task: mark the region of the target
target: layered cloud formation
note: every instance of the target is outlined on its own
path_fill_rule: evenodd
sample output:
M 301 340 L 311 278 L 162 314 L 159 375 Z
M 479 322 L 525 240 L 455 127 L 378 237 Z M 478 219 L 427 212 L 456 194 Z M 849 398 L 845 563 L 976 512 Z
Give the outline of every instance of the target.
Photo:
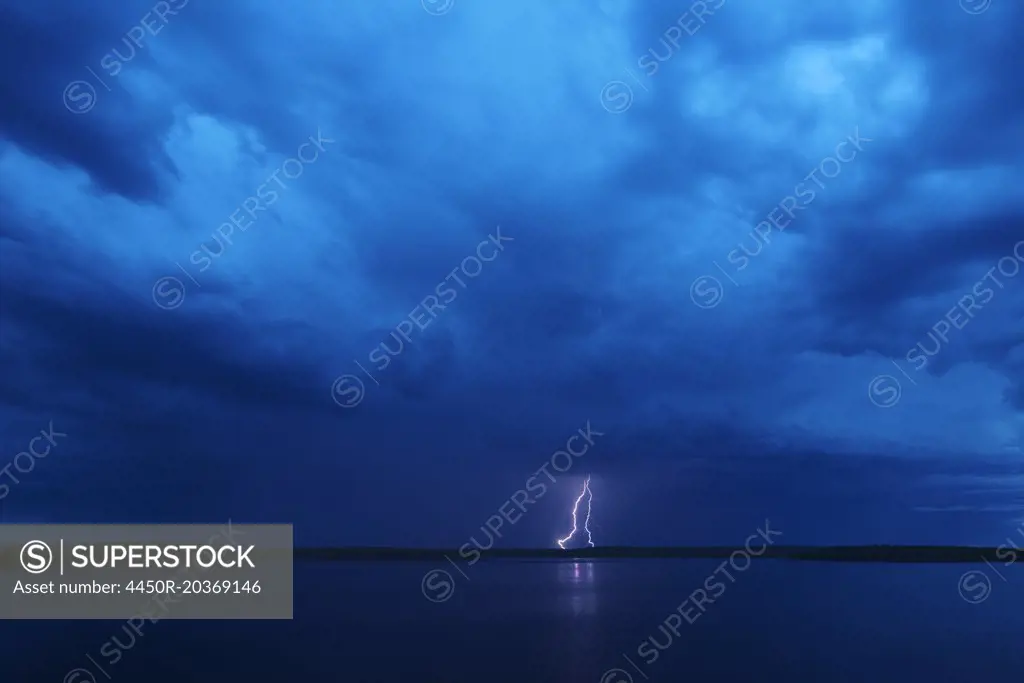
M 452 516 L 481 514 L 517 486 L 587 419 L 609 437 L 588 456 L 598 498 L 618 481 L 620 508 L 649 522 L 687 490 L 689 498 L 730 513 L 783 508 L 791 518 L 837 497 L 881 514 L 953 508 L 1020 517 L 1024 396 L 1024 93 L 1015 85 L 1024 66 L 1018 33 L 1024 7 L 1001 0 L 806 3 L 756 0 L 549 2 L 391 0 L 369 3 L 121 2 L 100 8 L 49 0 L 1 4 L 0 143 L 0 441 L 4 464 L 51 422 L 68 437 L 19 477 L 5 504 L 27 518 L 165 518 L 227 516 L 306 522 L 325 537 L 354 542 L 456 541 L 467 528 Z M 366 515 L 368 530 L 329 530 L 312 520 Z M 536 532 L 540 540 L 564 521 L 563 500 Z M 618 541 L 653 540 L 621 526 Z M 427 511 L 415 521 L 399 508 L 408 504 Z

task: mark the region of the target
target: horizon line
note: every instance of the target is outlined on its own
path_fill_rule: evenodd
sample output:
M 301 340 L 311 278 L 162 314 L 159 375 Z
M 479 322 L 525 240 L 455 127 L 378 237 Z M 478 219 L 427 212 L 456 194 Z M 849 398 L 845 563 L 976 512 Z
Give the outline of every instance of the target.
M 484 550 L 476 548 L 422 548 L 375 546 L 296 547 L 293 551 L 295 560 L 314 561 L 409 561 L 445 559 L 452 563 L 457 558 L 474 562 L 485 559 L 518 558 L 575 560 L 582 559 L 723 559 L 739 552 L 758 558 L 804 561 L 918 563 L 974 563 L 995 561 L 1008 566 L 1016 561 L 1018 549 L 1006 546 L 918 545 L 872 544 L 868 545 L 794 546 L 767 546 L 758 554 L 741 546 L 600 546 L 564 550 L 557 548 L 509 548 Z

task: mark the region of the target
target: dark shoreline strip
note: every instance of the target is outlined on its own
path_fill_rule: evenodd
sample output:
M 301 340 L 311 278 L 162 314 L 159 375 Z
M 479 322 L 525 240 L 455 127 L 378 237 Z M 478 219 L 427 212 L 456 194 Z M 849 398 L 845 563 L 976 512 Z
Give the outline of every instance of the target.
M 1017 552 L 1013 548 L 1003 547 L 870 545 L 864 546 L 769 546 L 758 558 L 827 562 L 908 563 L 975 563 L 992 562 L 1004 565 L 1012 564 Z M 637 547 L 608 546 L 573 550 L 508 548 L 477 551 L 482 559 L 537 559 L 560 560 L 606 559 L 723 559 L 738 551 L 748 553 L 741 547 Z M 456 560 L 460 557 L 458 549 L 397 548 L 381 547 L 324 547 L 320 548 L 296 548 L 293 555 L 296 561 L 338 562 L 343 561 L 419 561 Z

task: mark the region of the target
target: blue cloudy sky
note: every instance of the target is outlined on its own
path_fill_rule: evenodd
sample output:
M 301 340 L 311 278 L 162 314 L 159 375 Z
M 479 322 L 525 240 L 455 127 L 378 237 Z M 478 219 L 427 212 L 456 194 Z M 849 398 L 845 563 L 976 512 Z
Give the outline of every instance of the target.
M 599 543 L 735 542 L 766 518 L 779 519 L 791 542 L 996 542 L 1024 520 L 1024 181 L 1023 6 L 1009 0 L 854 1 L 670 0 L 415 0 L 258 2 L 181 0 L 92 3 L 1 1 L 0 10 L 0 363 L 0 466 L 8 521 L 294 521 L 298 542 L 436 545 L 462 543 L 588 422 L 601 435 L 503 537 L 507 544 L 547 546 L 563 526 L 583 475 L 592 474 Z M 58 433 L 45 457 L 20 456 L 50 423 Z

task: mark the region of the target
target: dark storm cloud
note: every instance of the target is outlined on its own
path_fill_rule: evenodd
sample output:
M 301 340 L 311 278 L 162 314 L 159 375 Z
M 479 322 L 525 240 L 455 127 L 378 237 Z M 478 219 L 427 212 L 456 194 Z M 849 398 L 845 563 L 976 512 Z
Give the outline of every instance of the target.
M 21 415 L 58 410 L 88 420 L 88 433 L 111 454 L 159 439 L 162 453 L 190 452 L 188 468 L 219 461 L 211 481 L 228 482 L 231 462 L 246 462 L 234 483 L 235 503 L 266 511 L 309 499 L 350 515 L 413 500 L 436 516 L 473 507 L 453 500 L 467 481 L 519 480 L 582 420 L 592 419 L 613 435 L 588 461 L 642 490 L 669 461 L 693 466 L 709 484 L 688 502 L 688 515 L 732 491 L 748 500 L 745 510 L 825 504 L 829 494 L 798 494 L 803 482 L 894 513 L 906 506 L 885 501 L 886 490 L 921 476 L 928 465 L 880 462 L 879 453 L 902 456 L 923 434 L 966 452 L 990 452 L 1020 436 L 1021 327 L 1024 274 L 1005 289 L 928 368 L 943 390 L 886 414 L 869 403 L 862 388 L 888 356 L 902 357 L 1024 234 L 1019 198 L 1022 97 L 1011 86 L 1022 56 L 1008 29 L 1024 10 L 1004 3 L 979 16 L 912 0 L 893 8 L 853 2 L 814 7 L 727 0 L 691 35 L 660 42 L 691 4 L 657 0 L 615 17 L 581 5 L 459 6 L 439 18 L 398 0 L 369 6 L 296 8 L 244 3 L 189 4 L 136 54 L 90 112 L 75 115 L 60 102 L 65 85 L 87 74 L 151 8 L 151 3 L 122 4 L 99 12 L 54 3 L 2 11 L 3 70 L 0 161 L 13 189 L 0 214 L 0 349 L 7 372 L 0 399 Z M 719 307 L 694 307 L 689 283 L 718 265 L 798 183 L 855 130 L 872 141 L 741 273 Z M 218 248 L 217 227 L 306 136 L 320 129 L 334 142 L 254 228 L 241 231 L 195 285 L 173 266 L 201 247 Z M 370 355 L 402 325 L 497 227 L 514 240 L 421 329 L 416 326 L 388 367 L 375 371 Z M 603 109 L 597 93 L 626 67 L 634 72 L 632 107 L 615 115 Z M 347 411 L 331 402 L 331 380 L 350 372 L 365 382 L 365 401 Z M 180 309 L 162 310 L 151 302 L 153 282 L 170 274 L 190 289 Z M 636 62 L 652 48 L 669 57 L 648 77 Z M 263 496 L 262 476 L 299 483 Z M 398 537 L 412 534 L 382 511 L 377 522 Z M 490 507 L 489 488 L 471 494 L 482 509 Z M 975 394 L 951 383 L 959 367 Z M 77 181 L 76 170 L 88 175 L 99 194 Z M 44 40 L 57 33 L 67 38 L 56 50 Z
M 302 324 L 296 321 L 288 325 L 288 334 L 262 341 L 247 334 L 244 317 L 229 309 L 217 308 L 178 319 L 153 306 L 152 302 L 124 291 L 113 277 L 118 263 L 77 257 L 66 245 L 29 237 L 30 244 L 4 250 L 5 267 L 0 277 L 4 340 L 0 354 L 25 380 L 11 382 L 8 390 L 19 393 L 35 405 L 65 408 L 58 397 L 75 388 L 86 389 L 93 399 L 85 406 L 74 406 L 82 397 L 71 396 L 72 406 L 94 416 L 108 410 L 146 410 L 132 396 L 179 392 L 186 396 L 215 398 L 235 404 L 272 404 L 321 406 L 312 398 L 319 382 L 314 369 L 297 366 L 287 348 L 303 336 Z M 18 234 L 31 235 L 23 226 Z
M 994 7 L 984 22 L 969 21 L 954 2 L 936 12 L 933 4 L 916 0 L 893 8 L 897 16 L 894 26 L 908 46 L 927 55 L 930 66 L 929 79 L 936 103 L 922 123 L 919 150 L 922 163 L 960 167 L 973 165 L 979 161 L 1020 163 L 1017 151 L 1024 140 L 1019 114 L 1024 105 L 1024 91 L 1011 85 L 1014 76 L 1024 65 L 1024 50 L 1013 29 L 1024 19 L 1024 8 L 1016 3 L 1003 3 Z
M 1020 171 L 1018 150 L 1024 139 L 1018 113 L 1024 108 L 1024 97 L 1019 88 L 1008 87 L 1014 73 L 1024 66 L 1024 50 L 1006 26 L 1024 20 L 1024 9 L 1010 3 L 999 7 L 1000 16 L 985 22 L 972 22 L 952 3 L 940 12 L 921 2 L 908 2 L 892 9 L 901 20 L 892 24 L 902 44 L 927 57 L 927 86 L 934 100 L 910 137 L 897 148 L 884 154 L 893 165 L 874 183 L 887 201 L 897 201 L 913 176 L 934 170 L 965 171 L 1006 163 Z M 833 228 L 834 237 L 822 243 L 822 259 L 814 259 L 816 281 L 829 287 L 822 300 L 826 311 L 850 309 L 866 315 L 892 305 L 900 305 L 905 298 L 946 291 L 962 283 L 973 284 L 974 269 L 990 267 L 995 260 L 1010 253 L 1016 242 L 1024 237 L 1024 206 L 1011 194 L 1005 194 L 973 216 L 956 220 L 933 215 L 914 225 L 899 224 L 880 215 L 885 204 L 866 196 L 860 209 L 855 207 Z M 954 180 L 935 199 L 956 207 L 990 194 L 983 175 L 973 178 L 968 173 Z
M 4 65 L 0 72 L 0 95 L 8 103 L 0 114 L 0 135 L 50 161 L 72 165 L 88 173 L 101 189 L 141 201 L 156 201 L 161 195 L 159 172 L 174 171 L 160 145 L 159 136 L 171 120 L 169 112 L 147 111 L 145 106 L 110 79 L 115 90 L 109 94 L 96 82 L 91 86 L 103 93 L 105 112 L 72 113 L 62 102 L 65 90 L 73 80 L 95 80 L 86 68 L 101 71 L 100 60 L 116 48 L 126 57 L 134 45 L 122 41 L 125 33 L 139 22 L 153 4 L 139 0 L 98 8 L 51 1 L 0 8 L 0 57 Z M 142 50 L 133 61 L 142 69 L 149 58 Z
M 892 306 L 899 307 L 906 299 L 951 291 L 974 284 L 1004 256 L 1012 255 L 1015 243 L 1024 238 L 1024 213 L 952 222 L 937 221 L 908 230 L 897 224 L 884 224 L 869 228 L 855 217 L 846 225 L 834 224 L 827 247 L 830 253 L 818 255 L 812 262 L 816 277 L 830 284 L 823 294 L 822 307 L 827 310 L 875 315 Z

